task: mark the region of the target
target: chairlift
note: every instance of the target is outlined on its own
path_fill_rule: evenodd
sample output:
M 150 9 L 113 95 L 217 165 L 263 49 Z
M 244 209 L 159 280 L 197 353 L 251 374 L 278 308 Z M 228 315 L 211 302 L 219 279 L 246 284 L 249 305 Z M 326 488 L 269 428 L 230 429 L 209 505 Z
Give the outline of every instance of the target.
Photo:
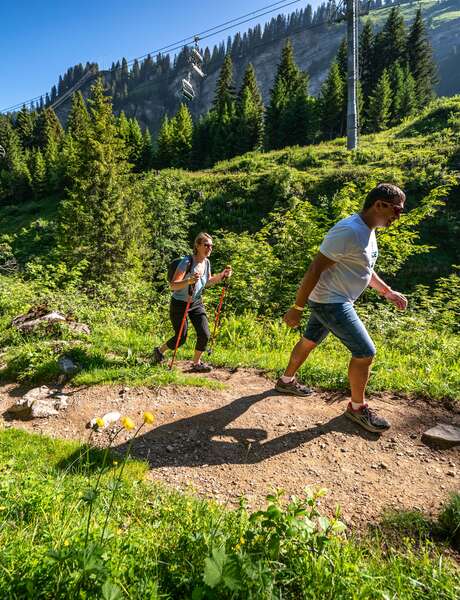
M 192 68 L 201 78 L 205 78 L 206 77 L 205 73 L 196 65 L 194 64 L 193 63 Z
M 186 79 L 182 79 L 182 95 L 189 100 L 193 100 L 195 97 L 195 92 L 193 87 L 190 82 Z
M 6 151 L 3 146 L 0 145 L 0 159 L 4 159 L 6 156 Z
M 195 47 L 191 49 L 191 57 L 200 63 L 203 63 L 204 60 L 202 56 L 196 47 Z

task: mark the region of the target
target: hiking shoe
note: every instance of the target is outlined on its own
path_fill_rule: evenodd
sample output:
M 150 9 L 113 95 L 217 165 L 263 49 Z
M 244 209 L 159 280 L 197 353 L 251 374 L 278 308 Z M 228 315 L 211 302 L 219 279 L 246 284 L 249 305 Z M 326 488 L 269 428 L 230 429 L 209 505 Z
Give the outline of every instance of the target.
M 202 362 L 196 364 L 192 364 L 191 371 L 191 372 L 200 373 L 207 373 L 212 371 L 212 366 L 206 363 Z
M 344 414 L 348 418 L 354 421 L 370 432 L 381 433 L 390 428 L 390 424 L 382 417 L 379 417 L 374 410 L 370 409 L 367 404 L 364 404 L 362 408 L 357 410 L 353 410 L 350 401 Z
M 276 383 L 275 388 L 279 393 L 288 394 L 303 397 L 310 395 L 312 392 L 311 388 L 301 384 L 294 378 L 291 382 L 287 383 L 283 382 L 281 378 L 279 378 Z
M 164 354 L 160 351 L 159 347 L 155 347 L 154 350 L 152 358 L 152 362 L 155 366 L 157 364 L 161 364 L 164 362 L 165 358 Z

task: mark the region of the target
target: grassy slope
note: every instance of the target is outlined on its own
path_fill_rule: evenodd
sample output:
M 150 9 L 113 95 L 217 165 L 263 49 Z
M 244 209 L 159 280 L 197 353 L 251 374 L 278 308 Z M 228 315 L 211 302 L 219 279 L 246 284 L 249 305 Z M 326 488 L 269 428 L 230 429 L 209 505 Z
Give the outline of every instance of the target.
M 83 449 L 74 444 L 10 430 L 0 432 L 0 580 L 0 597 L 5 599 L 26 598 L 40 599 L 95 598 L 163 599 L 184 598 L 202 598 L 258 600 L 277 598 L 324 598 L 365 600 L 387 598 L 453 600 L 458 596 L 460 579 L 452 563 L 427 538 L 415 541 L 388 538 L 385 545 L 376 535 L 364 538 L 359 542 L 331 534 L 328 538 L 309 534 L 306 541 L 280 510 L 267 514 L 265 527 L 252 526 L 245 511 L 226 511 L 211 502 L 202 501 L 143 481 L 144 466 L 138 463 L 128 463 L 121 488 L 109 521 L 109 535 L 101 546 L 99 539 L 111 493 L 110 484 L 119 466 L 109 460 L 110 467 L 103 476 L 90 523 L 89 548 L 85 550 L 85 534 L 88 505 L 81 497 L 95 484 L 102 454 L 92 452 L 88 461 Z M 238 566 L 228 573 L 228 581 L 240 586 L 231 591 L 221 583 L 214 592 L 203 583 L 205 559 L 222 546 Z M 102 594 L 102 587 L 107 580 L 119 588 L 119 595 Z M 273 541 L 279 539 L 280 552 L 276 560 L 270 555 Z
M 420 117 L 387 132 L 362 137 L 360 151 L 351 154 L 344 149 L 344 140 L 336 140 L 308 148 L 295 147 L 268 153 L 253 153 L 218 164 L 212 170 L 193 173 L 176 173 L 192 189 L 200 189 L 204 193 L 196 220 L 203 228 L 209 223 L 215 229 L 226 224 L 237 230 L 244 230 L 249 225 L 257 230 L 263 218 L 274 207 L 271 193 L 286 174 L 294 179 L 302 194 L 316 202 L 323 193 L 330 195 L 348 180 L 367 186 L 370 178 L 377 180 L 391 179 L 407 188 L 410 207 L 432 187 L 460 168 L 458 134 L 450 125 L 460 117 L 460 97 L 438 101 Z M 120 381 L 151 384 L 188 383 L 186 378 L 150 367 L 145 363 L 154 344 L 162 341 L 169 332 L 166 313 L 126 315 L 123 311 L 93 307 L 85 300 L 74 297 L 59 300 L 55 303 L 65 309 L 70 307 L 80 319 L 89 323 L 93 331 L 89 344 L 85 342 L 72 351 L 84 368 L 78 379 L 79 384 Z M 385 328 L 372 330 L 379 352 L 369 389 L 391 389 L 425 394 L 434 398 L 460 398 L 460 367 L 457 360 L 460 342 L 457 336 L 432 330 L 415 316 L 407 320 L 393 314 L 386 316 Z M 276 375 L 283 368 L 296 336 L 277 325 L 240 318 L 226 322 L 214 357 L 215 363 L 248 365 L 265 368 Z M 33 339 L 27 342 L 8 329 L 9 319 L 35 301 L 33 290 L 4 279 L 2 285 L 5 302 L 0 323 L 0 342 L 7 350 L 4 360 L 9 364 L 4 376 L 36 381 L 54 377 L 57 369 L 52 340 Z M 56 212 L 57 202 L 53 200 L 47 203 L 27 203 L 19 207 L 0 207 L 0 232 L 10 236 L 14 252 L 20 258 L 37 253 L 46 254 Z M 447 207 L 425 227 L 425 239 L 436 243 L 439 248 L 404 268 L 404 277 L 411 276 L 415 281 L 432 280 L 434 276 L 447 273 L 458 260 L 456 242 L 459 225 L 457 209 L 459 197 L 458 188 L 449 197 Z M 346 352 L 333 340 L 328 340 L 313 356 L 301 372 L 301 377 L 313 384 L 327 388 L 346 388 L 345 367 L 347 359 Z M 407 290 L 407 281 L 403 280 L 402 289 Z M 243 217 L 249 211 L 251 218 Z M 185 350 L 182 356 L 191 354 Z

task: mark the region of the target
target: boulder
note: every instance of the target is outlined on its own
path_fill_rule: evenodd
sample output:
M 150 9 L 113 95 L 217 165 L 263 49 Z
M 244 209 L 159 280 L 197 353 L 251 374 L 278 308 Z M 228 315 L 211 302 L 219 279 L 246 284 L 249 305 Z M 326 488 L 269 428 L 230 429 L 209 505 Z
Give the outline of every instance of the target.
M 42 386 L 33 389 L 28 392 L 22 397 L 17 400 L 15 404 L 8 409 L 8 413 L 21 417 L 40 418 L 45 418 L 57 415 L 59 410 L 67 409 L 68 403 L 68 396 L 57 390 L 50 389 L 46 386 Z
M 426 431 L 422 435 L 422 441 L 430 445 L 435 445 L 442 448 L 449 448 L 460 444 L 460 427 L 447 424 L 437 424 L 436 426 Z

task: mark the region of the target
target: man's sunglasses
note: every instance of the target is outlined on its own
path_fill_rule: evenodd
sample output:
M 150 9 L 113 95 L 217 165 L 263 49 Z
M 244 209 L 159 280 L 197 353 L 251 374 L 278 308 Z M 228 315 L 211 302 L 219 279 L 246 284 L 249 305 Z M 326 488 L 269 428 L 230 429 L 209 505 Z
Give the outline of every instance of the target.
M 402 206 L 395 205 L 391 203 L 383 201 L 381 201 L 383 205 L 391 207 L 395 215 L 395 216 L 399 217 L 403 212 L 404 211 L 404 207 Z

